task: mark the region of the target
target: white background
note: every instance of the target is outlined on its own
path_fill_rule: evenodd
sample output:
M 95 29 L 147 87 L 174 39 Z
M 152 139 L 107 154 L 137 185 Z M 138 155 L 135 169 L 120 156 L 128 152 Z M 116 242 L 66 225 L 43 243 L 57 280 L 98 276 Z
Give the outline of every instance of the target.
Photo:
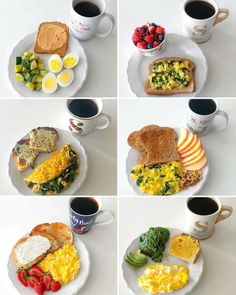
M 128 86 L 126 71 L 128 60 L 134 51 L 137 50 L 134 46 L 131 39 L 134 29 L 148 22 L 155 22 L 165 27 L 168 33 L 182 34 L 182 5 L 185 0 L 147 0 L 143 1 L 131 0 L 127 1 L 121 0 L 119 8 L 120 12 L 119 33 L 119 95 L 123 97 L 132 96 Z M 199 45 L 206 57 L 208 64 L 208 78 L 205 86 L 200 96 L 236 96 L 235 70 L 234 66 L 236 62 L 236 29 L 236 8 L 235 1 L 229 0 L 216 0 L 220 8 L 227 8 L 231 11 L 228 19 L 214 27 L 214 32 L 212 37 L 208 42 Z
M 62 99 L 2 99 L 0 102 L 0 117 L 1 135 L 2 137 L 0 159 L 1 164 L 0 175 L 0 195 L 4 195 L 15 194 L 16 192 L 9 179 L 8 174 L 8 163 L 11 151 L 17 141 L 35 127 L 39 127 L 46 126 L 67 129 L 68 123 L 66 107 L 66 100 Z M 103 100 L 104 105 L 103 112 L 109 114 L 112 120 L 111 124 L 106 130 L 96 130 L 87 136 L 79 137 L 79 139 L 84 148 L 88 158 L 88 173 L 85 181 L 78 193 L 82 195 L 116 195 L 116 188 L 117 164 L 116 159 L 117 141 L 116 143 L 117 115 L 116 100 Z
M 184 228 L 184 205 L 186 199 L 182 197 L 178 198 L 149 198 L 142 197 L 138 198 L 120 198 L 119 213 L 119 249 L 120 261 L 119 265 L 120 269 L 120 281 L 119 288 L 120 294 L 125 295 L 130 294 L 123 279 L 121 271 L 121 266 L 126 249 L 133 240 L 151 227 L 158 227 L 156 226 L 179 228 L 181 233 Z M 208 294 L 221 295 L 225 294 L 230 295 L 235 294 L 236 284 L 234 277 L 236 266 L 236 258 L 235 254 L 236 242 L 236 229 L 235 227 L 236 219 L 235 211 L 227 220 L 221 222 L 216 225 L 215 232 L 213 236 L 205 241 L 201 241 L 201 247 L 204 260 L 204 269 L 202 277 L 199 283 L 190 295 L 210 295 Z M 235 198 L 221 198 L 223 205 L 228 205 L 233 207 L 234 211 L 236 210 L 236 202 Z M 126 217 L 129 217 L 128 222 Z
M 8 277 L 7 265 L 10 253 L 12 248 L 17 241 L 31 230 L 37 224 L 48 222 L 62 222 L 69 224 L 68 204 L 69 198 L 65 197 L 46 198 L 24 197 L 2 197 L 0 209 L 0 234 L 2 242 L 1 248 L 0 263 L 1 264 L 0 273 L 1 278 L 0 283 L 0 290 L 2 295 L 15 295 L 19 294 L 12 285 Z M 115 212 L 115 219 L 112 223 L 107 225 L 94 227 L 87 233 L 79 236 L 86 246 L 90 255 L 91 265 L 90 274 L 86 283 L 79 293 L 81 295 L 92 295 L 96 294 L 115 295 L 117 286 L 116 283 L 117 268 L 116 241 L 116 198 L 107 198 L 105 196 L 102 200 L 103 204 L 102 208 Z M 100 219 L 98 220 L 107 220 L 105 216 Z M 32 295 L 35 293 L 32 290 Z
M 127 141 L 129 134 L 135 130 L 139 130 L 146 125 L 155 124 L 164 127 L 180 128 L 185 126 L 187 112 L 188 100 L 178 99 L 170 99 L 166 98 L 162 100 L 145 98 L 136 100 L 130 99 L 124 100 L 120 100 L 119 109 L 119 161 L 118 165 L 119 171 L 119 195 L 129 195 L 134 194 L 133 190 L 129 186 L 126 172 L 125 163 L 129 148 Z M 229 116 L 229 123 L 225 130 L 221 132 L 212 129 L 210 133 L 202 137 L 202 143 L 209 161 L 209 176 L 200 194 L 205 195 L 235 195 L 234 173 L 236 164 L 235 150 L 236 142 L 235 132 L 236 128 L 236 100 L 230 99 L 222 100 L 218 100 L 219 108 L 227 112 Z M 224 123 L 224 119 L 216 117 L 214 124 L 219 127 Z
M 18 42 L 27 35 L 37 30 L 38 26 L 45 21 L 61 21 L 69 24 L 70 16 L 70 11 L 72 0 L 41 0 L 37 1 L 27 0 L 8 0 L 1 1 L 0 24 L 1 55 L 0 59 L 1 81 L 0 96 L 14 96 L 16 92 L 12 89 L 8 79 L 8 63 L 11 52 Z M 99 97 L 103 96 L 107 97 L 116 95 L 117 88 L 116 84 L 117 80 L 117 35 L 115 29 L 110 36 L 103 38 L 96 37 L 87 41 L 81 41 L 81 44 L 84 49 L 88 59 L 88 75 L 87 80 L 78 94 L 80 96 L 94 96 Z M 105 11 L 112 14 L 116 18 L 116 0 L 106 0 L 107 7 Z M 102 26 L 106 26 L 105 21 Z

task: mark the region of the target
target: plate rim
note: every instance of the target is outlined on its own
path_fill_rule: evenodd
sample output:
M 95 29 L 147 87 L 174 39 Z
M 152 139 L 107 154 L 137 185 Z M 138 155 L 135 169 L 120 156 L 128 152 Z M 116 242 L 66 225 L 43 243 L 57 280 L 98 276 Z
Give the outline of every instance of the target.
M 181 37 L 186 39 L 196 47 L 202 55 L 204 62 L 204 66 L 206 70 L 206 76 L 203 82 L 203 84 L 201 88 L 197 91 L 196 90 L 192 93 L 195 94 L 191 97 L 194 97 L 199 96 L 199 95 L 202 91 L 206 83 L 208 75 L 208 65 L 207 60 L 202 50 L 196 42 L 195 42 L 191 39 L 183 35 L 174 33 L 166 33 L 167 37 L 169 38 L 174 35 L 176 37 Z M 142 96 L 138 95 L 138 94 L 133 87 L 131 87 L 129 76 L 129 72 L 130 64 L 132 59 L 136 54 L 137 56 L 139 55 L 143 58 L 150 58 L 148 57 L 142 56 L 137 50 L 133 50 L 133 51 L 128 60 L 128 62 L 126 68 L 126 80 L 129 86 L 129 89 L 132 94 L 136 97 L 141 97 L 142 99 Z M 149 95 L 145 96 L 145 98 L 166 97 L 180 97 L 180 98 L 182 97 L 175 94 L 171 94 L 173 95 Z M 158 55 L 155 57 L 158 58 Z
M 76 138 L 78 142 L 80 147 L 83 151 L 84 158 L 85 162 L 85 166 L 84 177 L 81 182 L 79 187 L 71 192 L 69 195 L 73 196 L 75 192 L 80 190 L 86 179 L 88 170 L 88 159 L 87 154 L 84 148 L 79 139 Z M 12 154 L 12 152 L 11 151 L 8 160 L 8 176 L 13 187 L 18 194 L 22 196 L 28 196 L 33 197 L 31 196 L 38 197 L 43 197 L 40 195 L 35 193 L 35 195 L 32 191 L 32 194 L 28 194 L 28 195 L 21 192 L 14 184 L 13 179 L 10 173 L 10 165 Z M 58 131 L 61 132 L 65 132 L 69 135 L 73 137 L 73 136 L 70 132 L 70 131 L 60 128 L 54 128 Z M 64 196 L 59 193 L 60 194 L 58 194 L 51 196 L 45 196 L 48 197 L 55 197 Z M 25 138 L 28 134 L 28 132 L 25 136 L 21 137 L 21 139 Z M 51 154 L 57 151 L 52 151 L 54 152 L 48 153 Z M 66 192 L 66 189 L 65 191 L 62 192 Z M 66 196 L 67 195 L 69 194 L 64 195 Z
M 16 89 L 13 84 L 13 82 L 10 76 L 11 70 L 11 66 L 10 61 L 13 57 L 14 52 L 22 41 L 23 43 L 25 39 L 29 38 L 33 38 L 37 32 L 37 31 L 25 35 L 26 36 L 19 40 L 18 40 L 14 47 L 12 49 L 9 55 L 8 60 L 7 68 L 8 72 L 8 80 L 10 84 L 12 89 L 14 90 L 14 92 L 22 97 L 34 97 L 38 98 L 41 96 L 35 96 L 33 91 L 28 94 L 30 95 L 24 95 L 21 90 Z M 84 55 L 85 65 L 84 77 L 79 88 L 71 94 L 64 96 L 57 95 L 57 97 L 74 97 L 79 90 L 82 89 L 82 88 L 87 78 L 88 72 L 88 59 L 85 51 L 82 45 L 81 44 L 74 36 L 70 31 L 68 36 L 78 43 L 83 52 Z M 48 94 L 40 93 L 42 94 L 41 98 L 54 98 L 54 96 L 50 96 L 50 94 L 46 95 Z

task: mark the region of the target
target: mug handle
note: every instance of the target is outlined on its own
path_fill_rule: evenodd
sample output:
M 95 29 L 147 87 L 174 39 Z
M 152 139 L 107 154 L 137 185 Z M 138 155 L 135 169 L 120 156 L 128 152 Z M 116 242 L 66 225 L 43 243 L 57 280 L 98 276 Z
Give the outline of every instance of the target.
M 225 20 L 229 15 L 229 10 L 225 8 L 221 8 L 223 9 L 219 9 L 219 10 L 214 23 L 213 25 L 215 25 Z M 223 14 L 222 15 L 222 16 L 219 15 Z
M 225 123 L 222 127 L 218 128 L 214 128 L 218 131 L 221 131 L 225 129 L 228 124 L 229 118 L 227 113 L 223 111 L 219 110 L 216 112 L 216 116 L 221 116 L 225 118 Z
M 233 212 L 233 208 L 230 206 L 222 206 L 222 208 L 218 216 L 217 217 L 215 224 L 216 223 L 217 223 L 229 217 L 230 217 Z M 226 212 L 225 214 L 223 213 Z
M 99 117 L 100 118 L 104 119 L 106 122 L 100 125 L 96 125 L 95 128 L 96 129 L 105 129 L 110 125 L 111 121 L 111 120 L 110 116 L 107 115 L 103 113 L 101 113 Z
M 95 36 L 103 38 L 108 36 L 112 31 L 114 27 L 115 23 L 115 19 L 114 18 L 111 14 L 107 13 L 104 13 L 102 18 L 101 20 L 106 17 L 107 18 L 108 18 L 111 24 L 111 25 L 108 31 L 106 32 L 101 33 L 97 32 L 96 31 Z
M 96 222 L 92 225 L 94 226 L 98 226 L 105 225 L 111 223 L 114 219 L 114 213 L 112 211 L 108 210 L 101 210 L 98 215 L 98 216 L 101 215 L 106 214 L 110 215 L 110 217 L 107 221 L 101 222 Z

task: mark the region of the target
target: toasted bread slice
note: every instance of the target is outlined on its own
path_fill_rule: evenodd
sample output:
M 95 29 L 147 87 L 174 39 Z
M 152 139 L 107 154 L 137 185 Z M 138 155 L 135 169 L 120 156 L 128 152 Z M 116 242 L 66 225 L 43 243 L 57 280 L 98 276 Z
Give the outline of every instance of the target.
M 199 240 L 190 235 L 182 233 L 182 234 L 177 235 L 173 236 L 170 242 L 168 253 L 173 256 L 180 259 L 190 263 L 194 263 L 197 259 L 199 256 L 201 251 L 200 244 Z
M 36 236 L 34 235 L 41 236 L 42 236 L 46 238 L 50 241 L 51 245 L 51 247 L 49 251 L 49 253 L 53 253 L 61 247 L 60 242 L 52 235 L 46 231 L 36 230 L 35 230 L 29 234 L 31 235 L 29 236 Z
M 12 156 L 16 164 L 17 168 L 19 171 L 23 171 L 27 169 L 29 167 L 34 165 L 35 160 L 40 152 L 36 151 L 30 147 L 30 139 L 23 139 L 19 141 L 18 141 L 12 151 Z
M 17 267 L 20 269 L 27 269 L 43 260 L 47 254 L 49 252 L 50 248 L 43 250 L 42 249 L 40 254 L 30 260 L 29 262 L 22 264 L 19 257 L 18 258 L 17 251 L 18 247 L 25 243 L 29 242 L 30 237 L 28 236 L 25 237 L 23 237 L 19 240 L 17 242 L 14 246 L 12 250 L 12 255 Z M 28 255 L 27 251 L 26 249 L 26 253 L 24 256 Z
M 166 58 L 161 58 L 154 61 L 149 65 L 149 72 L 148 76 L 150 75 L 153 65 L 158 62 L 166 62 L 170 60 L 173 61 L 188 61 L 190 65 L 190 72 L 191 78 L 187 87 L 182 88 L 166 89 L 166 90 L 158 88 L 152 88 L 149 83 L 148 78 L 146 81 L 144 87 L 144 91 L 149 95 L 169 95 L 185 93 L 191 93 L 195 91 L 195 84 L 194 73 L 195 67 L 196 67 L 194 62 L 186 58 L 172 57 L 168 57 Z
M 35 53 L 58 54 L 61 56 L 59 57 L 64 57 L 66 53 L 68 47 L 69 35 L 69 29 L 67 25 L 63 23 L 54 21 L 55 22 L 47 22 L 41 23 L 38 29 L 38 30 L 35 43 L 34 50 Z
M 38 128 L 31 130 L 29 134 L 30 138 L 30 147 L 35 150 L 39 152 L 50 152 L 54 151 L 57 147 L 57 141 L 59 137 L 58 134 L 57 130 L 55 128 L 47 127 L 38 127 Z

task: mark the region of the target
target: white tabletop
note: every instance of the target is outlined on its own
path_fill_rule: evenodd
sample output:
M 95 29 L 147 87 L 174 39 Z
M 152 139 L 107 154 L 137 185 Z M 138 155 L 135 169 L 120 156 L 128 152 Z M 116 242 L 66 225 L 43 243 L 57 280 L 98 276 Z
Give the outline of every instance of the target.
M 173 33 L 182 34 L 182 12 L 181 8 L 184 0 L 146 0 L 144 5 L 143 1 L 130 0 L 128 1 L 120 1 L 119 12 L 120 12 L 119 33 L 119 96 L 124 97 L 133 96 L 128 85 L 126 72 L 128 60 L 135 50 L 132 41 L 132 35 L 135 28 L 144 24 L 149 21 L 157 23 L 165 27 L 168 33 Z M 235 40 L 236 36 L 236 6 L 234 1 L 228 0 L 216 0 L 220 8 L 227 8 L 231 11 L 228 19 L 214 27 L 214 33 L 211 39 L 206 43 L 199 45 L 206 57 L 208 64 L 208 76 L 206 84 L 200 96 L 235 96 L 236 90 L 234 67 L 232 65 L 236 63 L 236 44 Z
M 18 42 L 27 35 L 37 30 L 38 25 L 45 21 L 62 21 L 69 24 L 70 15 L 70 11 L 72 0 L 41 0 L 37 2 L 29 0 L 13 0 L 11 1 L 2 1 L 1 5 L 0 22 L 0 38 L 2 46 L 1 51 L 0 66 L 2 73 L 0 96 L 14 96 L 15 92 L 12 88 L 8 80 L 8 63 L 11 52 Z M 116 96 L 117 86 L 117 36 L 115 28 L 111 35 L 106 38 L 95 37 L 88 41 L 80 41 L 88 58 L 88 77 L 82 89 L 76 94 L 80 97 L 86 96 L 107 97 Z M 116 0 L 106 0 L 106 11 L 112 14 L 116 18 Z M 106 26 L 105 21 L 102 26 Z
M 121 271 L 121 266 L 126 249 L 133 239 L 134 239 L 151 227 L 174 227 L 183 230 L 184 226 L 184 210 L 185 198 L 141 198 L 121 198 L 119 204 L 119 255 L 120 279 L 119 290 L 120 294 L 125 295 L 131 294 L 126 287 Z M 213 236 L 205 241 L 201 241 L 201 247 L 204 260 L 204 269 L 202 277 L 199 283 L 190 295 L 209 294 L 219 295 L 226 294 L 235 294 L 236 282 L 232 275 L 235 271 L 236 265 L 235 246 L 236 248 L 236 227 L 235 229 L 236 218 L 235 211 L 232 216 L 216 225 L 215 232 Z M 233 198 L 221 198 L 223 205 L 228 205 L 233 207 L 234 211 L 236 210 L 236 200 Z
M 126 172 L 125 163 L 129 147 L 127 143 L 127 139 L 130 133 L 143 127 L 150 124 L 156 124 L 164 127 L 168 126 L 174 128 L 184 127 L 186 120 L 187 100 L 171 99 L 166 98 L 162 100 L 145 98 L 135 100 L 131 99 L 121 100 L 119 106 L 119 161 L 118 165 L 119 171 L 119 195 L 134 195 L 133 189 L 129 186 Z M 219 108 L 227 112 L 229 116 L 229 123 L 224 131 L 218 132 L 214 129 L 208 134 L 202 137 L 202 143 L 209 161 L 209 176 L 200 194 L 205 195 L 235 195 L 235 185 L 233 179 L 229 180 L 234 173 L 234 168 L 236 164 L 235 150 L 236 142 L 235 132 L 236 124 L 236 101 L 232 99 L 217 100 L 219 104 Z M 224 122 L 222 118 L 216 117 L 214 124 L 220 126 Z
M 0 162 L 2 163 L 0 171 L 0 195 L 12 195 L 16 193 L 15 189 L 10 182 L 8 175 L 8 162 L 12 148 L 19 139 L 26 134 L 33 128 L 41 126 L 46 126 L 67 129 L 67 123 L 66 100 L 62 99 L 47 99 L 43 100 L 33 99 L 4 99 L 0 100 L 0 122 L 2 139 L 1 144 Z M 116 152 L 116 147 L 117 111 L 115 98 L 103 100 L 104 104 L 103 112 L 109 114 L 112 120 L 111 124 L 106 130 L 96 130 L 91 134 L 78 138 L 85 149 L 88 159 L 88 171 L 86 180 L 78 193 L 82 195 L 116 195 L 116 177 L 117 173 Z
M 1 277 L 0 284 L 1 294 L 8 295 L 15 295 L 19 294 L 12 285 L 8 277 L 7 264 L 11 250 L 17 240 L 23 236 L 32 229 L 35 225 L 46 222 L 63 222 L 69 225 L 68 208 L 68 198 L 43 198 L 25 197 L 21 198 L 17 197 L 2 197 L 0 209 L 0 234 L 2 242 L 0 260 L 1 265 L 0 272 Z M 86 246 L 90 255 L 91 265 L 90 274 L 84 288 L 78 293 L 81 295 L 107 294 L 115 295 L 117 286 L 116 283 L 116 277 L 117 273 L 116 268 L 117 263 L 116 248 L 116 198 L 108 198 L 104 197 L 102 200 L 104 209 L 110 210 L 115 213 L 115 220 L 110 224 L 93 228 L 87 233 L 79 236 Z M 100 220 L 105 220 L 107 216 L 103 216 Z

